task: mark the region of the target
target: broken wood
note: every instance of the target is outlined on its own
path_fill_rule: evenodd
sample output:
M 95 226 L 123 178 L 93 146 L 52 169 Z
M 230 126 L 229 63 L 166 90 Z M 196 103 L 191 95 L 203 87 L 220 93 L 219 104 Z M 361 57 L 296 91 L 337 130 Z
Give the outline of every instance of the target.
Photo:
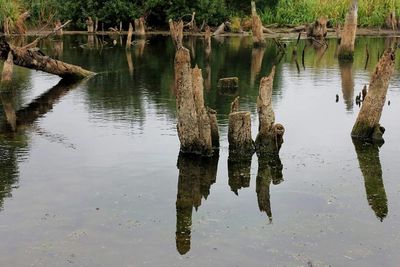
M 126 47 L 128 48 L 132 45 L 132 41 L 133 27 L 131 23 L 129 23 L 129 27 L 127 36 Z
M 225 33 L 225 29 L 226 25 L 227 24 L 223 23 L 219 25 L 215 31 L 214 30 L 213 36 L 220 35 L 224 33 Z
M 267 155 L 277 156 L 279 155 L 279 151 L 283 142 L 283 137 L 285 130 L 282 124 L 275 124 L 275 116 L 274 112 L 272 108 L 272 97 L 273 83 L 275 72 L 275 65 L 271 71 L 270 75 L 261 79 L 260 84 L 259 91 L 259 95 L 257 99 L 257 109 L 259 117 L 259 132 L 255 141 L 255 145 L 257 154 L 260 157 L 269 156 Z
M 376 141 L 377 142 L 383 142 L 383 137 L 384 129 L 379 123 L 385 102 L 390 79 L 395 69 L 395 49 L 390 48 L 385 51 L 377 65 L 371 79 L 368 92 L 363 102 L 359 113 L 351 134 L 353 138 Z
M 77 66 L 53 59 L 49 57 L 44 55 L 40 50 L 36 49 L 26 49 L 12 46 L 6 42 L 4 35 L 3 37 L 0 37 L 0 59 L 5 60 L 8 58 L 8 54 L 11 52 L 13 56 L 13 63 L 19 66 L 42 71 L 52 74 L 54 74 L 66 79 L 80 79 L 94 75 L 95 73 L 89 71 Z
M 211 129 L 211 137 L 212 147 L 214 150 L 219 148 L 220 147 L 219 134 L 219 130 L 217 118 L 217 112 L 214 110 L 208 107 L 207 108 L 207 115 L 208 113 Z
M 94 23 L 91 17 L 89 16 L 87 20 L 86 19 L 87 31 L 89 33 L 94 33 Z
M 341 33 L 341 39 L 339 48 L 338 53 L 338 58 L 341 60 L 353 60 L 354 54 L 354 47 L 356 35 L 357 26 L 358 10 L 358 0 L 352 0 L 350 4 L 349 9 L 347 13 L 343 30 Z
M 251 121 L 250 112 L 239 111 L 239 100 L 237 97 L 234 102 L 231 106 L 231 111 L 232 111 L 229 115 L 229 127 L 228 131 L 229 153 L 229 160 L 234 161 L 246 161 L 251 160 L 252 156 L 255 151 L 251 133 Z
M 254 1 L 251 1 L 252 19 L 252 28 L 253 42 L 254 46 L 264 46 L 266 42 L 263 37 L 263 26 L 260 17 L 257 15 L 255 3 Z
M 325 17 L 321 17 L 313 23 L 308 26 L 307 29 L 307 37 L 312 37 L 316 39 L 320 40 L 325 38 L 327 34 L 327 25 L 328 19 Z
M 170 33 L 172 40 L 175 46 L 176 50 L 178 50 L 182 47 L 183 33 L 183 21 L 181 20 L 178 22 L 176 22 L 171 19 L 169 21 Z
M 145 21 L 144 17 L 140 17 L 139 19 L 135 19 L 134 21 L 135 29 L 135 34 L 137 35 L 141 35 L 141 36 L 145 35 Z

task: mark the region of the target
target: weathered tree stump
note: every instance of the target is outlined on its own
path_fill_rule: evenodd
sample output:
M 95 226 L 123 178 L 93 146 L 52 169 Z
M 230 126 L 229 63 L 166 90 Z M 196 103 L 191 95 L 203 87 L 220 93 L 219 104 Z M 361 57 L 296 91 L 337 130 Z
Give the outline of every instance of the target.
M 53 59 L 49 57 L 44 55 L 41 51 L 35 48 L 31 48 L 27 49 L 12 46 L 7 43 L 4 37 L 0 37 L 0 59 L 5 60 L 8 58 L 8 54 L 11 52 L 13 56 L 13 63 L 19 66 L 42 71 L 49 73 L 54 74 L 66 79 L 80 79 L 94 75 L 95 73 L 89 71 L 77 66 Z
M 275 116 L 274 112 L 272 108 L 272 95 L 273 83 L 275 72 L 275 67 L 273 67 L 270 75 L 261 79 L 260 84 L 259 91 L 259 95 L 257 101 L 257 107 L 259 118 L 259 132 L 256 139 L 255 144 L 257 154 L 259 157 L 270 156 L 275 156 L 279 155 L 280 148 L 283 142 L 283 137 L 285 130 L 282 124 L 275 124 Z
M 382 168 L 379 157 L 379 146 L 376 144 L 372 144 L 358 141 L 353 139 L 353 141 L 357 155 L 358 160 L 361 171 L 364 178 L 366 193 L 368 202 L 372 209 L 381 222 L 387 216 L 388 212 L 387 198 L 384 186 L 382 175 Z
M 371 79 L 367 95 L 364 100 L 351 134 L 353 138 L 383 142 L 383 137 L 384 129 L 379 123 L 385 101 L 390 79 L 395 69 L 395 50 L 390 48 L 385 51 L 377 65 Z
M 63 33 L 62 24 L 60 20 L 58 18 L 54 24 L 54 31 L 57 33 L 55 34 L 59 36 L 63 35 Z
M 213 144 L 212 140 L 217 138 L 218 132 L 218 128 L 216 124 L 216 115 L 206 109 L 204 105 L 203 89 L 203 80 L 201 70 L 196 67 L 192 70 L 190 67 L 190 57 L 189 50 L 184 47 L 182 47 L 177 50 L 175 57 L 175 84 L 177 107 L 178 127 L 178 135 L 181 142 L 181 152 L 188 153 L 199 154 L 205 156 L 211 156 L 213 153 Z M 212 125 L 210 118 L 213 120 Z M 214 140 L 216 145 L 216 140 Z
M 141 36 L 145 35 L 145 21 L 143 17 L 138 18 L 140 19 L 135 19 L 134 21 L 135 27 L 135 31 L 136 35 L 143 35 Z
M 179 170 L 178 189 L 176 203 L 176 248 L 181 255 L 185 254 L 190 250 L 191 242 L 192 214 L 194 208 L 196 211 L 201 206 L 202 198 L 207 199 L 210 193 L 210 186 L 216 182 L 216 178 L 218 162 L 218 155 L 211 158 L 190 157 L 187 155 L 179 154 L 177 166 Z
M 208 107 L 207 108 L 207 115 L 208 113 L 211 129 L 211 135 L 212 147 L 214 150 L 219 148 L 220 147 L 219 134 L 219 130 L 217 118 L 217 112 L 214 110 Z
M 342 60 L 353 60 L 354 54 L 354 47 L 356 35 L 357 26 L 358 10 L 358 0 L 352 0 L 349 7 L 348 13 L 347 13 L 343 30 L 341 33 L 341 39 L 338 54 L 338 58 Z
M 308 37 L 312 37 L 316 39 L 323 39 L 326 37 L 327 33 L 327 25 L 328 19 L 325 17 L 321 17 L 313 23 L 308 26 L 307 29 L 307 35 Z
M 255 3 L 254 1 L 251 1 L 252 19 L 252 28 L 253 42 L 254 46 L 263 46 L 266 44 L 265 40 L 263 36 L 263 26 L 260 17 L 257 15 Z
M 205 50 L 206 58 L 209 59 L 211 54 L 211 30 L 209 26 L 207 25 L 205 29 Z
M 89 33 L 94 33 L 94 23 L 91 17 L 88 17 L 87 21 L 86 19 L 87 31 Z
M 176 22 L 171 19 L 169 21 L 170 33 L 171 37 L 176 49 L 177 50 L 181 48 L 183 44 L 182 45 L 183 35 L 183 21 L 181 20 L 178 22 Z
M 132 43 L 133 27 L 131 23 L 129 23 L 129 27 L 127 36 L 126 47 L 129 48 L 132 44 Z
M 4 85 L 5 84 L 11 82 L 12 78 L 13 70 L 13 55 L 11 51 L 8 52 L 7 58 L 4 62 L 1 79 L 1 83 L 3 87 Z
M 250 112 L 244 112 L 239 111 L 239 100 L 237 97 L 231 105 L 231 112 L 229 115 L 229 127 L 228 131 L 229 153 L 229 160 L 234 161 L 246 161 L 251 160 L 252 156 L 255 151 L 251 133 L 251 121 Z
M 218 87 L 220 93 L 224 95 L 232 95 L 236 94 L 237 91 L 239 86 L 239 79 L 236 77 L 226 77 L 228 78 L 223 78 L 219 79 L 217 87 Z

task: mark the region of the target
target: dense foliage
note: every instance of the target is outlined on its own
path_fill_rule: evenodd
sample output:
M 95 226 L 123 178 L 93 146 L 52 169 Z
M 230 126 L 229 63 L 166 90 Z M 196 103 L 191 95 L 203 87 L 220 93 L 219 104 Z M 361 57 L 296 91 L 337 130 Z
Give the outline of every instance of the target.
M 11 23 L 16 21 L 20 13 L 24 10 L 30 10 L 31 16 L 29 22 L 33 25 L 41 25 L 58 18 L 63 21 L 69 19 L 73 21 L 72 27 L 78 29 L 84 29 L 87 17 L 98 18 L 105 27 L 116 26 L 123 21 L 125 29 L 128 22 L 144 15 L 148 26 L 160 28 L 166 27 L 169 19 L 177 19 L 181 18 L 188 21 L 192 12 L 196 12 L 196 21 L 199 26 L 204 22 L 210 25 L 217 25 L 229 19 L 240 26 L 240 18 L 250 15 L 250 0 L 155 0 L 65 0 L 61 1 L 55 0 L 0 0 L 0 27 L 5 18 L 9 18 Z M 339 22 L 343 23 L 349 0 L 256 0 L 258 10 L 264 23 L 293 24 L 301 24 L 311 22 L 323 14 L 328 17 L 334 22 Z M 400 11 L 400 0 L 359 0 L 359 25 L 364 26 L 379 26 L 383 25 L 385 18 L 391 10 Z

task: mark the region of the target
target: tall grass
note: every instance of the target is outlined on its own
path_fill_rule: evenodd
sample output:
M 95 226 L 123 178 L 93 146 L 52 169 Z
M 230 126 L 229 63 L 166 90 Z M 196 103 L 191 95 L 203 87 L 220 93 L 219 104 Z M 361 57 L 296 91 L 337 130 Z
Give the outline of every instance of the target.
M 350 0 L 280 0 L 275 9 L 267 8 L 261 12 L 261 18 L 265 24 L 277 23 L 281 25 L 286 24 L 294 25 L 312 22 L 321 16 L 327 16 L 335 24 L 339 23 L 343 24 Z M 379 27 L 383 25 L 386 17 L 391 11 L 395 10 L 398 16 L 400 13 L 400 0 L 359 0 L 359 4 L 358 21 L 360 26 Z
M 11 29 L 13 28 L 18 19 L 18 18 L 21 13 L 21 4 L 19 1 L 15 0 L 0 0 L 0 29 L 2 30 L 4 27 L 4 23 L 7 21 L 10 28 Z

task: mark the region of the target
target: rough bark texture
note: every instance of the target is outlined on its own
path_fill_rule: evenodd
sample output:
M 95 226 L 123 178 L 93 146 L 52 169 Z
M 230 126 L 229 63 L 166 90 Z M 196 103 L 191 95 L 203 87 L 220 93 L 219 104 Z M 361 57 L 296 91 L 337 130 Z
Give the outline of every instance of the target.
M 143 17 L 138 18 L 140 19 L 136 19 L 134 20 L 135 28 L 135 33 L 138 35 L 145 35 L 145 21 Z
M 210 186 L 216 182 L 216 178 L 218 162 L 218 156 L 210 158 L 189 157 L 185 155 L 180 154 L 178 160 L 179 177 L 178 182 L 178 188 L 176 204 L 176 248 L 181 255 L 185 254 L 190 250 L 191 242 L 192 216 L 193 208 L 196 210 L 201 206 L 202 198 L 207 199 L 210 193 Z
M 132 43 L 133 27 L 131 23 L 129 23 L 129 27 L 127 37 L 126 46 L 127 48 L 131 46 L 132 44 Z
M 202 74 L 201 70 L 196 65 L 194 69 L 192 69 L 192 86 L 194 97 L 196 111 L 197 117 L 197 126 L 199 130 L 199 142 L 202 147 L 202 153 L 207 155 L 212 154 L 212 147 L 211 127 L 210 118 L 207 110 L 204 105 L 204 100 L 203 91 L 204 91 Z
M 275 124 L 275 117 L 274 112 L 272 108 L 272 95 L 273 83 L 275 72 L 275 67 L 273 67 L 270 75 L 262 78 L 260 82 L 259 95 L 257 101 L 257 107 L 259 118 L 259 132 L 255 141 L 256 151 L 259 157 L 262 157 L 267 155 L 271 155 L 275 156 L 279 154 L 279 151 L 283 142 L 283 136 L 285 129 L 281 124 Z
M 254 46 L 264 46 L 265 44 L 266 43 L 264 38 L 263 37 L 263 26 L 260 18 L 257 14 L 256 10 L 255 3 L 254 1 L 251 2 L 252 10 L 252 26 L 253 42 Z
M 239 112 L 239 98 L 237 97 L 231 105 L 231 111 L 232 111 L 229 115 L 229 127 L 228 131 L 229 153 L 229 161 L 246 161 L 251 160 L 252 156 L 255 151 L 251 133 L 251 121 L 250 112 Z
M 63 33 L 62 24 L 60 20 L 57 20 L 54 24 L 54 30 L 56 33 L 56 35 L 63 35 Z
M 178 126 L 177 124 L 178 135 L 181 142 L 181 152 L 185 153 L 198 154 L 205 156 L 211 156 L 213 153 L 213 146 L 217 146 L 219 142 L 216 141 L 218 135 L 218 129 L 215 112 L 206 109 L 204 105 L 203 89 L 203 80 L 201 71 L 197 66 L 192 70 L 190 67 L 190 57 L 189 50 L 182 46 L 176 53 L 175 58 L 175 83 L 177 107 Z
M 379 157 L 379 148 L 377 144 L 371 144 L 353 140 L 360 168 L 364 179 L 367 198 L 369 204 L 376 215 L 381 221 L 387 216 L 388 212 L 387 198 L 382 177 L 382 168 Z
M 175 22 L 170 19 L 169 22 L 170 32 L 172 40 L 175 46 L 176 50 L 180 49 L 182 47 L 183 33 L 183 21 Z
M 371 80 L 368 91 L 361 108 L 351 134 L 354 137 L 360 139 L 372 140 L 382 142 L 383 140 L 382 136 L 385 129 L 379 125 L 379 123 L 385 101 L 390 79 L 395 69 L 395 51 L 392 49 L 387 49 L 379 61 L 373 74 Z
M 217 112 L 214 110 L 208 107 L 207 106 L 207 111 L 209 118 L 211 129 L 211 135 L 212 145 L 213 149 L 217 149 L 220 147 L 219 136 L 219 130 L 217 118 Z
M 353 60 L 354 52 L 354 47 L 356 35 L 357 26 L 358 8 L 358 0 L 352 0 L 348 12 L 346 16 L 345 23 L 343 29 L 341 33 L 341 40 L 338 53 L 338 58 L 344 60 Z
M 327 33 L 327 25 L 328 19 L 325 17 L 321 17 L 313 23 L 308 26 L 307 29 L 307 35 L 308 37 L 312 37 L 318 39 L 323 39 L 326 37 Z
M 53 59 L 49 57 L 44 55 L 40 50 L 36 49 L 25 49 L 11 46 L 4 40 L 6 39 L 0 37 L 0 59 L 6 60 L 10 51 L 13 56 L 13 60 L 14 64 L 19 66 L 42 71 L 52 74 L 54 74 L 66 79 L 80 79 L 94 75 L 95 73 L 89 71 L 77 66 Z

